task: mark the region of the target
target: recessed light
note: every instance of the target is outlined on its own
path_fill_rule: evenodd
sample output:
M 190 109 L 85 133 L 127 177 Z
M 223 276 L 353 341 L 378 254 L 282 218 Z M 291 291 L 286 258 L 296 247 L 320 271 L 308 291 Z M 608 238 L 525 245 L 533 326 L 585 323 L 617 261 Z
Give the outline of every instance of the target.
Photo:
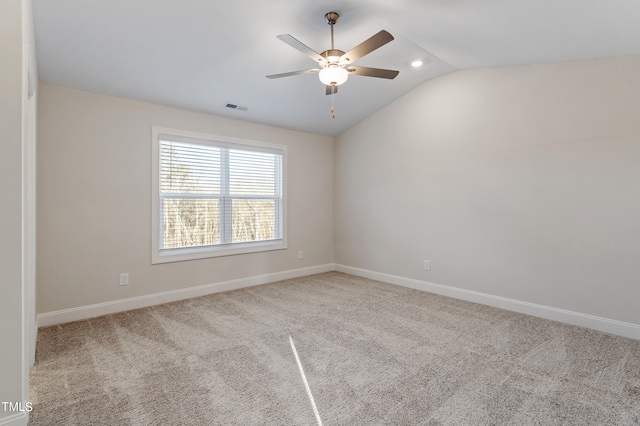
M 411 64 L 412 67 L 419 67 L 423 65 L 423 61 L 419 59 L 418 60 L 414 60 Z

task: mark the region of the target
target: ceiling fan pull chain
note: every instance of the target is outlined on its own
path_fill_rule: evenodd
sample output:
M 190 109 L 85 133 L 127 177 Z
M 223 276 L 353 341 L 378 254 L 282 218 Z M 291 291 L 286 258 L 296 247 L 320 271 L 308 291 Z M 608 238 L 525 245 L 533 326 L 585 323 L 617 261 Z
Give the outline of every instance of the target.
M 334 97 L 335 91 L 334 93 L 335 87 L 336 86 L 332 86 L 332 92 L 333 92 L 331 96 L 331 111 L 332 119 L 335 119 L 334 106 Z

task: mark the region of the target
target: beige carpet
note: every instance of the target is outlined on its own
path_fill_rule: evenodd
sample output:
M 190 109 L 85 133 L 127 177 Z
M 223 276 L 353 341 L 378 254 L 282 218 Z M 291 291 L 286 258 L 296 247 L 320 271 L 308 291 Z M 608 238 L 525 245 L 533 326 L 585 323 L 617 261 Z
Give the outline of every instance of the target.
M 640 425 L 640 342 L 348 275 L 332 272 L 41 329 L 35 366 L 31 373 L 32 425 L 313 425 L 318 423 L 289 339 L 293 340 L 319 417 L 325 425 L 433 424 L 456 425 Z

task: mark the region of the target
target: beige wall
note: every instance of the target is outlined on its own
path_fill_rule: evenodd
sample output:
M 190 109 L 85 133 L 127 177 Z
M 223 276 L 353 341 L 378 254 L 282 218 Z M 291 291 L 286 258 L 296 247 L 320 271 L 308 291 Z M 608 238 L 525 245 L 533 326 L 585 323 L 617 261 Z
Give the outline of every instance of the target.
M 632 323 L 640 324 L 640 129 L 640 57 L 464 71 L 431 80 L 338 137 L 335 148 L 335 259 L 336 263 Z M 423 259 L 432 260 L 432 272 L 423 271 Z
M 20 0 L 0 1 L 0 50 L 2 57 L 0 64 L 0 189 L 2 196 L 2 207 L 0 211 L 0 270 L 2 274 L 0 281 L 0 401 L 22 401 L 22 328 L 22 279 L 21 275 L 22 247 L 21 227 L 22 221 L 22 166 L 22 69 L 21 4 Z M 0 420 L 13 413 L 5 412 L 0 406 Z
M 2 199 L 0 216 L 0 401 L 16 403 L 28 401 L 28 371 L 30 363 L 30 356 L 36 350 L 28 335 L 35 337 L 35 316 L 32 303 L 35 297 L 30 286 L 34 284 L 35 184 L 35 110 L 36 96 L 27 99 L 27 70 L 31 69 L 32 82 L 37 85 L 31 4 L 30 0 L 7 0 L 0 3 L 0 51 L 2 55 L 0 62 L 0 191 Z M 0 424 L 27 424 L 28 413 L 6 411 L 0 406 Z
M 580 62 L 461 71 L 428 82 L 335 139 L 324 137 L 46 85 L 40 91 L 38 187 L 38 312 L 43 313 L 229 280 L 335 262 L 339 264 L 406 277 L 640 325 L 639 298 L 640 218 L 640 119 L 640 57 Z M 150 141 L 152 125 L 286 144 L 289 148 L 289 250 L 158 265 L 150 265 Z M 131 285 L 118 286 L 118 273 L 130 272 Z M 432 261 L 430 273 L 421 269 L 424 258 Z M 297 250 L 305 251 L 305 259 L 297 261 Z
M 248 277 L 326 264 L 333 262 L 333 138 L 271 127 L 48 85 L 40 85 L 38 128 L 38 189 L 37 290 L 38 312 L 43 313 Z M 158 126 L 288 145 L 288 250 L 151 265 L 151 126 Z M 130 273 L 130 285 L 119 286 L 119 273 Z M 304 259 L 298 260 L 298 250 L 304 250 Z

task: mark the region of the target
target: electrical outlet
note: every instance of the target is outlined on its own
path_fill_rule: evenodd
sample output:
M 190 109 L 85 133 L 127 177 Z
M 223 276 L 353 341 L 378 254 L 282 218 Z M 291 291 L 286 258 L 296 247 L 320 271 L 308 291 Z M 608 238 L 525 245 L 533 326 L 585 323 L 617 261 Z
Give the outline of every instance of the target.
M 424 270 L 429 271 L 430 271 L 430 266 L 431 268 L 430 261 L 431 260 L 424 260 Z
M 302 250 L 301 249 L 298 253 L 298 259 L 303 259 L 304 255 Z
M 120 284 L 121 286 L 130 284 L 129 283 L 129 274 L 127 273 L 124 273 L 120 274 Z

